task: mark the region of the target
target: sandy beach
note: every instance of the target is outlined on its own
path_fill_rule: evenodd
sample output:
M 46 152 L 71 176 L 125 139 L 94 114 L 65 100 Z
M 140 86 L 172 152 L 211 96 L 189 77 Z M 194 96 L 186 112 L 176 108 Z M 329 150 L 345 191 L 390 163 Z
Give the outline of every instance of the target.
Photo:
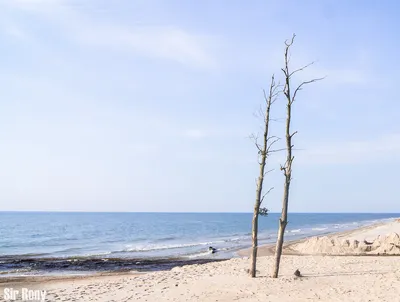
M 400 293 L 400 262 L 398 257 L 390 253 L 386 256 L 322 255 L 318 253 L 311 255 L 302 255 L 298 249 L 303 245 L 313 242 L 315 250 L 321 251 L 321 247 L 315 247 L 315 239 L 310 238 L 299 242 L 288 244 L 282 259 L 280 275 L 278 279 L 268 278 L 272 268 L 272 256 L 260 256 L 258 262 L 259 278 L 252 279 L 247 275 L 250 260 L 246 257 L 230 259 L 226 261 L 177 267 L 167 271 L 140 273 L 136 272 L 85 277 L 51 278 L 39 277 L 0 283 L 0 295 L 7 288 L 19 289 L 46 290 L 46 301 L 281 301 L 285 302 L 294 301 L 398 301 Z M 361 243 L 364 239 L 370 243 L 383 238 L 400 230 L 400 221 L 366 227 L 354 231 L 326 236 L 328 239 L 339 238 L 342 242 L 356 240 Z M 293 273 L 297 269 L 301 270 L 302 277 L 296 277 Z M 267 253 L 270 248 L 260 248 L 261 255 Z M 298 251 L 296 255 L 290 255 L 290 251 Z
M 289 241 L 284 244 L 284 253 L 287 255 L 338 255 L 342 256 L 347 255 L 400 255 L 400 218 L 390 222 L 384 223 L 380 223 L 364 226 L 353 230 L 329 234 L 325 236 L 318 236 L 306 238 L 301 240 Z M 275 245 L 268 245 L 259 247 L 258 252 L 258 256 L 270 256 L 274 254 Z M 238 254 L 241 256 L 250 256 L 250 249 L 239 250 Z M 368 246 L 372 247 L 369 250 Z

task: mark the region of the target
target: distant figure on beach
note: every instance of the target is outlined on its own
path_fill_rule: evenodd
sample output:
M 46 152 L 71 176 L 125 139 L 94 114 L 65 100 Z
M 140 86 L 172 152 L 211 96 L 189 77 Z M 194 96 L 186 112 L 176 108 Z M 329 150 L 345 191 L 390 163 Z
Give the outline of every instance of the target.
M 210 245 L 209 250 L 212 254 L 217 252 L 217 249 L 211 246 Z

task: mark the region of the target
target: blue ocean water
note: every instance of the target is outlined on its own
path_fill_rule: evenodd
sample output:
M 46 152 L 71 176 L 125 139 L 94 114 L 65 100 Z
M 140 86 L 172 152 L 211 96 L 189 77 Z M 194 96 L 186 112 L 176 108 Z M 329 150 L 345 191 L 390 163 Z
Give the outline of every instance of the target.
M 186 258 L 217 257 L 234 257 L 237 250 L 251 245 L 251 213 L 90 213 L 68 212 L 0 212 L 0 260 L 6 256 L 19 257 L 43 257 L 47 258 L 80 257 L 125 258 L 144 259 L 178 257 Z M 289 221 L 285 240 L 292 240 L 304 237 L 352 229 L 371 223 L 398 218 L 400 214 L 333 214 L 289 213 Z M 275 242 L 279 216 L 278 212 L 259 218 L 259 232 L 260 244 Z M 208 254 L 208 246 L 216 247 L 220 252 L 214 254 Z

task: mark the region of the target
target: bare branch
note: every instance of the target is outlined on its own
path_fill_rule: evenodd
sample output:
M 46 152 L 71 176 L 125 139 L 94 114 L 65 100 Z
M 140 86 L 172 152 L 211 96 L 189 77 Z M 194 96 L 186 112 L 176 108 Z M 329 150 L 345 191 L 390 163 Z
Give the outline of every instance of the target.
M 287 68 L 288 65 L 291 59 L 291 54 L 289 52 L 290 47 L 293 45 L 294 41 L 294 40 L 296 36 L 297 35 L 293 34 L 292 38 L 289 43 L 287 39 L 285 42 L 286 47 L 285 52 L 285 75 L 289 76 L 289 72 Z
M 269 136 L 267 139 L 268 142 L 269 140 L 278 138 L 279 140 L 279 137 L 275 136 Z
M 258 140 L 258 135 L 255 135 L 253 132 L 250 136 L 249 134 L 249 139 L 253 140 L 253 142 Z
M 277 136 L 269 145 L 270 148 L 272 146 L 281 139 L 279 137 L 278 138 Z
M 324 79 L 326 77 L 321 77 L 323 78 L 318 78 L 307 81 L 302 82 L 295 90 L 295 91 L 291 100 L 291 103 L 289 104 L 293 104 L 293 102 L 294 102 L 298 91 L 302 90 L 302 87 L 305 85 L 319 81 Z
M 269 170 L 265 172 L 264 171 L 263 177 L 264 177 L 269 173 L 275 170 L 276 169 L 271 169 Z
M 275 187 L 271 187 L 264 195 L 265 196 L 271 192 L 274 188 Z
M 292 46 L 294 42 L 294 40 L 296 36 L 297 35 L 293 34 L 290 42 L 289 43 L 287 39 L 285 42 L 285 45 L 288 47 Z
M 269 150 L 269 153 L 272 153 L 284 151 L 286 150 L 286 148 L 283 148 L 279 149 Z
M 271 94 L 272 99 L 275 100 L 278 95 L 279 95 L 281 91 L 280 88 L 284 86 L 283 85 L 279 83 L 275 85 Z
M 308 67 L 314 64 L 315 63 L 314 61 L 294 71 L 289 74 L 289 78 L 291 77 L 296 73 L 300 71 L 302 71 Z
M 271 142 L 267 148 L 266 152 L 267 151 L 268 154 L 271 150 L 271 147 L 277 142 L 281 139 L 279 138 L 274 139 L 272 142 Z
M 270 121 L 281 123 L 285 122 L 284 121 L 284 118 L 278 118 L 272 119 L 271 117 Z
M 258 142 L 258 136 L 257 136 L 253 134 L 252 134 L 248 137 L 252 140 L 259 152 L 259 155 L 262 151 L 260 144 Z
M 268 195 L 274 188 L 275 187 L 271 187 L 266 193 L 264 193 L 261 199 L 260 204 L 261 205 L 266 195 Z
M 263 89 L 264 99 L 267 103 L 268 99 L 265 89 Z

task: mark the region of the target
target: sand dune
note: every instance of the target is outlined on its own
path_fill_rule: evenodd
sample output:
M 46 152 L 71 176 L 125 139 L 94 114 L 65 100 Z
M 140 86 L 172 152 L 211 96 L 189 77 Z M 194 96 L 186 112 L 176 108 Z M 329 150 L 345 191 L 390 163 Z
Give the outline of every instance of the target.
M 351 232 L 347 232 L 342 234 L 318 237 L 314 237 L 292 244 L 287 247 L 287 251 L 296 252 L 300 254 L 315 255 L 321 254 L 336 255 L 400 255 L 400 221 L 397 220 L 392 222 L 384 224 L 380 224 L 359 229 Z

